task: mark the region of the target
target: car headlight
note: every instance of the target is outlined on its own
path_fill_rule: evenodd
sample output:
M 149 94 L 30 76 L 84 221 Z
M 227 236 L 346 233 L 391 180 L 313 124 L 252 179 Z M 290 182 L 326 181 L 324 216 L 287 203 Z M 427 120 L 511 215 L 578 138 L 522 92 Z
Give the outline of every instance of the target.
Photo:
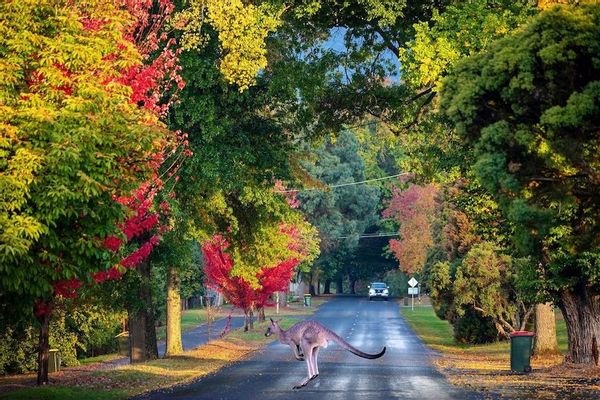
M 372 295 L 370 294 L 375 294 L 375 290 L 373 289 L 369 289 L 369 294 Z
M 383 292 L 383 294 L 388 294 L 388 289 L 384 289 Z

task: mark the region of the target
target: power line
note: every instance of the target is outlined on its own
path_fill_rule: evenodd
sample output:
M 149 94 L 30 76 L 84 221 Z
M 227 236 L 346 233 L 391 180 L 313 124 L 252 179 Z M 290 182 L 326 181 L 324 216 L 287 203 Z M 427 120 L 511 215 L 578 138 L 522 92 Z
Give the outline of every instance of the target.
M 397 236 L 400 234 L 398 233 L 386 232 L 388 233 L 380 233 L 366 234 L 358 235 L 358 238 L 373 238 L 384 237 Z M 332 237 L 331 239 L 341 239 L 357 237 L 353 235 L 349 235 L 347 236 Z
M 326 187 L 331 189 L 335 188 L 355 185 L 384 180 L 405 175 L 411 175 L 407 172 L 403 172 L 398 174 L 377 178 L 370 179 L 357 182 L 353 182 L 333 185 L 326 185 Z M 292 189 L 284 190 L 280 190 L 274 191 L 277 193 L 285 193 L 305 191 L 318 190 L 324 190 L 320 187 L 318 188 Z

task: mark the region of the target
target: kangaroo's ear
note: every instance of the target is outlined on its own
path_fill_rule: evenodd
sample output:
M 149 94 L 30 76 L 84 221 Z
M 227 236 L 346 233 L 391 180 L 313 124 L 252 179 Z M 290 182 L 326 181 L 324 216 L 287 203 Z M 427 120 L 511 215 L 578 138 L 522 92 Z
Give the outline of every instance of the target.
M 273 319 L 271 317 L 270 319 L 271 323 L 274 323 Z

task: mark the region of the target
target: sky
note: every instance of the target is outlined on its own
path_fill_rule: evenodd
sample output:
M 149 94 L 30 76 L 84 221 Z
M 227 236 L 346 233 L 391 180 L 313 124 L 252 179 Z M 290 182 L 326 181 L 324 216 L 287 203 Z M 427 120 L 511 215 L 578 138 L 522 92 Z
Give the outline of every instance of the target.
M 330 36 L 328 40 L 323 43 L 323 48 L 333 50 L 340 53 L 344 53 L 346 49 L 344 38 L 344 36 L 346 33 L 347 29 L 343 27 L 335 27 L 330 30 Z M 383 54 L 383 59 L 391 62 L 395 67 L 395 73 L 388 76 L 390 82 L 396 83 L 399 82 L 399 76 L 400 66 L 399 62 L 397 58 L 391 51 L 392 50 L 388 50 Z M 352 76 L 352 71 L 349 71 L 349 75 Z

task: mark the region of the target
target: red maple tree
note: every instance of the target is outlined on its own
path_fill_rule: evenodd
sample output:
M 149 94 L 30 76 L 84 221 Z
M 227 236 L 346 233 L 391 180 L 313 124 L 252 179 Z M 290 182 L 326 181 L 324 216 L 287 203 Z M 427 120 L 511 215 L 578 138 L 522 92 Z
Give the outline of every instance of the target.
M 134 18 L 134 22 L 125 33 L 125 37 L 134 44 L 145 61 L 141 64 L 125 69 L 119 81 L 133 88 L 132 101 L 161 116 L 165 115 L 172 103 L 176 98 L 177 91 L 184 87 L 185 83 L 180 74 L 179 57 L 183 48 L 178 47 L 176 39 L 168 35 L 164 28 L 173 14 L 175 6 L 172 0 L 121 0 L 125 7 Z
M 175 7 L 172 0 L 120 0 L 133 18 L 133 23 L 126 28 L 123 33 L 124 38 L 133 43 L 145 62 L 122 70 L 115 80 L 132 88 L 131 101 L 159 115 L 163 115 L 176 97 L 177 90 L 183 88 L 185 84 L 180 74 L 179 57 L 181 50 L 177 48 L 175 38 L 169 38 L 164 31 L 165 24 L 171 16 Z M 149 156 L 147 166 L 154 172 L 148 181 L 143 183 L 133 193 L 115 198 L 116 203 L 126 208 L 129 215 L 119 227 L 124 237 L 110 235 L 103 240 L 104 247 L 113 252 L 117 252 L 127 244 L 138 238 L 138 245 L 117 264 L 105 271 L 98 271 L 91 274 L 92 280 L 97 283 L 121 278 L 127 269 L 133 269 L 148 257 L 153 249 L 160 241 L 160 233 L 166 228 L 158 222 L 169 214 L 168 204 L 163 201 L 157 209 L 153 209 L 154 200 L 160 191 L 164 191 L 168 181 L 178 181 L 177 172 L 185 158 L 191 156 L 186 134 L 166 131 L 165 140 L 160 151 Z M 77 296 L 77 291 L 84 283 L 78 279 L 73 279 L 57 281 L 53 284 L 55 296 L 73 298 Z M 83 16 L 80 20 L 85 30 L 96 31 L 105 24 L 110 23 L 110 19 L 100 19 Z M 51 311 L 50 302 L 36 302 L 35 312 L 37 316 Z M 71 94 L 69 88 L 60 88 L 67 95 Z M 70 73 L 66 67 L 60 67 L 64 74 Z
M 274 266 L 265 266 L 259 269 L 255 276 L 258 282 L 257 286 L 253 286 L 243 278 L 231 274 L 234 264 L 233 258 L 226 251 L 230 245 L 222 235 L 216 235 L 202 246 L 204 257 L 204 270 L 206 277 L 206 285 L 223 294 L 233 305 L 242 309 L 245 315 L 245 331 L 252 325 L 252 318 L 255 310 L 262 310 L 269 302 L 273 293 L 286 290 L 292 278 L 296 268 L 301 262 L 302 251 L 298 231 L 292 226 L 284 226 L 280 229 L 290 237 L 289 249 L 293 251 L 301 257 L 292 256 L 279 262 Z
M 433 244 L 431 225 L 436 208 L 436 198 L 438 191 L 435 185 L 422 186 L 411 184 L 407 189 L 402 191 L 397 188 L 393 188 L 392 197 L 387 207 L 382 214 L 384 218 L 394 218 L 400 225 L 399 233 L 400 239 L 391 239 L 389 243 L 391 251 L 399 262 L 400 269 L 409 274 L 418 273 L 425 263 L 428 248 Z
M 147 170 L 156 172 L 131 193 L 119 194 L 115 198 L 115 207 L 125 207 L 128 212 L 125 220 L 118 226 L 123 234 L 97 239 L 97 247 L 103 246 L 122 256 L 119 263 L 105 271 L 96 270 L 91 266 L 75 278 L 65 279 L 53 282 L 53 296 L 35 301 L 34 312 L 41 325 L 39 353 L 38 385 L 47 381 L 48 327 L 54 296 L 75 297 L 85 282 L 100 283 L 110 279 L 119 279 L 126 270 L 134 268 L 147 258 L 160 239 L 161 228 L 160 219 L 169 212 L 166 203 L 156 207 L 153 203 L 158 192 L 170 192 L 166 184 L 177 180 L 177 170 L 185 157 L 190 155 L 185 136 L 177 132 L 169 132 L 157 122 L 172 102 L 176 92 L 185 85 L 179 74 L 180 68 L 178 61 L 180 52 L 177 48 L 176 41 L 165 33 L 164 26 L 174 9 L 173 0 L 115 0 L 120 10 L 127 10 L 131 17 L 129 24 L 115 24 L 122 31 L 116 32 L 114 27 L 105 29 L 111 22 L 112 14 L 107 14 L 100 3 L 98 8 L 82 6 L 76 10 L 81 27 L 79 34 L 83 36 L 88 34 L 92 37 L 102 30 L 117 34 L 121 38 L 112 53 L 105 55 L 102 59 L 106 64 L 106 71 L 101 68 L 97 71 L 86 71 L 97 77 L 107 92 L 116 87 L 128 86 L 131 90 L 130 102 L 151 111 L 140 122 L 165 131 L 159 151 L 147 155 Z M 54 67 L 65 79 L 66 84 L 50 86 L 56 98 L 68 100 L 74 94 L 73 82 L 78 83 L 76 77 L 66 64 L 55 63 Z M 50 79 L 42 73 L 35 71 L 26 80 L 30 91 L 21 96 L 28 96 L 49 85 Z M 130 61 L 122 67 L 114 61 L 131 51 L 131 47 L 136 48 L 143 61 L 132 66 Z M 132 171 L 141 171 L 140 164 L 124 158 L 119 162 Z M 108 85 L 115 81 L 120 85 Z M 124 57 L 131 61 L 135 57 Z

